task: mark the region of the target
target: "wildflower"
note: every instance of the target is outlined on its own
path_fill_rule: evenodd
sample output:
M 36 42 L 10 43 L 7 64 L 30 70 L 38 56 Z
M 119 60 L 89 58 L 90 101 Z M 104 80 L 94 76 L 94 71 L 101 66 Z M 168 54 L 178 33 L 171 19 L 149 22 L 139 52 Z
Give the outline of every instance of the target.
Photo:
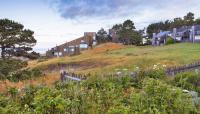
M 118 72 L 115 74 L 120 75 L 121 75 L 121 72 Z
M 183 92 L 188 93 L 190 92 L 187 90 L 182 90 Z
M 195 73 L 198 74 L 199 73 L 199 69 L 195 69 Z
M 167 65 L 163 65 L 164 69 L 166 66 Z
M 25 108 L 29 107 L 26 103 L 24 106 Z
M 153 68 L 154 70 L 157 69 L 157 65 L 154 65 Z

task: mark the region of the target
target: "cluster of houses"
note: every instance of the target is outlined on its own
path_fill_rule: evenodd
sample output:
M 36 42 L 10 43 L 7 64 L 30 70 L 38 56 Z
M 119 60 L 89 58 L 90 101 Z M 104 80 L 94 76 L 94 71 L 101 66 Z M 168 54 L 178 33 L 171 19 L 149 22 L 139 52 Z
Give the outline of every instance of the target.
M 49 58 L 56 57 L 68 56 L 81 54 L 80 53 L 81 51 L 86 50 L 89 48 L 91 48 L 97 44 L 96 37 L 96 32 L 86 32 L 85 31 L 84 36 L 66 43 L 56 46 L 52 48 L 46 52 L 46 56 Z M 172 29 L 174 30 L 165 31 L 161 31 L 158 33 L 153 33 L 152 44 L 153 46 L 157 46 L 164 45 L 167 43 L 167 39 L 170 38 L 171 38 L 175 41 L 173 42 L 192 42 L 192 43 L 196 42 L 200 42 L 200 25 L 195 25 L 191 26 L 184 26 L 177 28 Z M 113 29 L 109 29 L 109 34 L 112 38 L 112 42 L 116 43 L 120 43 L 119 36 L 117 35 L 117 31 Z M 146 33 L 144 33 L 143 36 L 143 44 L 147 42 L 146 39 L 148 38 Z
M 157 33 L 153 33 L 152 44 L 154 46 L 156 46 L 165 45 L 167 41 L 167 38 L 171 38 L 175 41 L 173 42 L 190 42 L 194 43 L 196 42 L 200 42 L 200 25 L 194 25 L 192 26 L 183 26 L 179 28 L 173 28 L 173 30 L 165 31 L 160 31 L 160 32 L 156 34 Z

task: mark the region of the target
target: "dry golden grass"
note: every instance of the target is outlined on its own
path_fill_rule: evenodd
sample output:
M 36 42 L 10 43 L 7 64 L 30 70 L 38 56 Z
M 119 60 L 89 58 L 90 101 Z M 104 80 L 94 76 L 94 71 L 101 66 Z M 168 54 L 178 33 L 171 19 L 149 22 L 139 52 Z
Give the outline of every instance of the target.
M 18 82 L 10 82 L 9 80 L 1 81 L 0 82 L 0 92 L 6 92 L 8 88 L 10 88 L 14 87 L 18 89 L 21 89 L 27 87 L 25 86 L 35 85 L 33 86 L 42 85 L 46 85 L 50 86 L 54 84 L 55 82 L 59 80 L 59 74 L 57 73 L 50 73 L 46 75 L 41 77 L 29 80 L 22 81 Z

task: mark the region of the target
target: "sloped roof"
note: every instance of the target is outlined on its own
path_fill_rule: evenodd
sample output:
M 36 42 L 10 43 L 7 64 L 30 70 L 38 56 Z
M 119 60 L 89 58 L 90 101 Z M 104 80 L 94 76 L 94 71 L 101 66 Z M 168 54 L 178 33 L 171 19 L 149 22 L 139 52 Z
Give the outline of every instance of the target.
M 169 34 L 170 33 L 172 32 L 169 31 L 164 31 L 159 33 L 155 36 L 158 37 L 162 37 Z

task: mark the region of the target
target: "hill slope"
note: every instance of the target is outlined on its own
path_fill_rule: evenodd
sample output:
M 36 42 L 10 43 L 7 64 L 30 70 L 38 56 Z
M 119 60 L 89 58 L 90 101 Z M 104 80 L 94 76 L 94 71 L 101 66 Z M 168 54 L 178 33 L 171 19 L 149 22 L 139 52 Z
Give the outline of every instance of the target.
M 93 49 L 88 50 L 83 52 L 82 53 L 81 55 L 69 57 L 65 57 L 50 59 L 47 61 L 41 62 L 33 61 L 29 63 L 29 67 L 32 68 L 38 68 L 43 69 L 43 70 L 48 72 L 49 71 L 56 72 L 60 70 L 61 69 L 65 69 L 70 70 L 74 72 L 81 73 L 97 73 L 108 72 L 112 71 L 116 68 L 126 68 L 130 70 L 134 69 L 136 65 L 137 66 L 144 68 L 152 67 L 155 64 L 159 63 L 164 64 L 168 66 L 181 65 L 193 62 L 199 60 L 200 60 L 200 44 L 184 43 L 177 44 L 157 47 L 147 46 L 135 47 L 137 46 L 125 46 L 118 44 L 111 43 L 107 43 L 107 44 L 100 45 Z

